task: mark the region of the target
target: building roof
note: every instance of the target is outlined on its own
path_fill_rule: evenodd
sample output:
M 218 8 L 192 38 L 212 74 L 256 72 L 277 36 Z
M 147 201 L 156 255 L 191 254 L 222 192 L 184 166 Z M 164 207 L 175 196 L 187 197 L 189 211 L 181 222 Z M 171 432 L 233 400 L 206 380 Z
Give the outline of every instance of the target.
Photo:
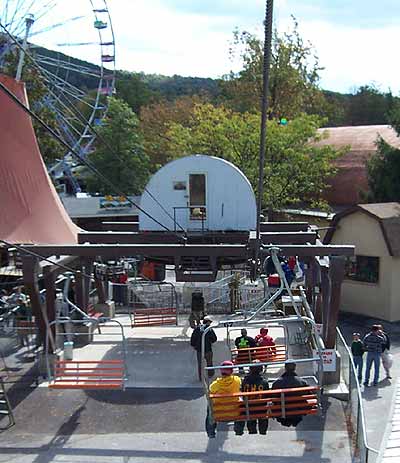
M 336 228 L 342 218 L 357 212 L 365 213 L 379 222 L 390 256 L 400 257 L 400 203 L 396 202 L 391 202 L 389 203 L 382 203 L 360 204 L 345 210 L 335 215 L 331 224 L 332 227 L 325 236 L 324 243 L 329 243 L 332 239 Z
M 101 197 L 88 197 L 78 198 L 74 196 L 61 197 L 63 205 L 72 219 L 80 218 L 99 217 L 105 217 L 122 215 L 123 216 L 138 215 L 139 211 L 137 208 L 131 205 L 129 207 L 104 209 L 100 207 L 100 202 L 105 198 Z M 129 198 L 136 204 L 140 204 L 140 196 L 130 196 Z
M 319 132 L 328 136 L 316 144 L 320 146 L 330 145 L 336 148 L 350 147 L 349 151 L 334 162 L 339 171 L 329 182 L 330 188 L 326 193 L 326 198 L 330 204 L 343 205 L 355 205 L 361 201 L 360 192 L 368 190 L 368 185 L 366 169 L 366 161 L 377 152 L 376 142 L 379 135 L 388 143 L 396 148 L 400 148 L 400 139 L 397 135 L 396 131 L 389 125 L 373 125 L 369 126 L 351 126 L 319 129 Z

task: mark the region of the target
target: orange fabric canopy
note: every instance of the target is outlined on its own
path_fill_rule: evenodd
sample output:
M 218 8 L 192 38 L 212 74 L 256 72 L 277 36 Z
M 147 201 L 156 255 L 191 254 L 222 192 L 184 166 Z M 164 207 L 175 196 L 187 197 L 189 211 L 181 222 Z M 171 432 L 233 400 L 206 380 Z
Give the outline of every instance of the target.
M 56 244 L 73 244 L 77 242 L 77 233 L 79 229 L 71 220 L 65 210 L 51 181 L 40 153 L 33 127 L 29 115 L 0 90 L 0 238 L 13 243 Z M 27 97 L 24 84 L 4 75 L 0 75 L 0 80 L 24 105 L 28 105 Z

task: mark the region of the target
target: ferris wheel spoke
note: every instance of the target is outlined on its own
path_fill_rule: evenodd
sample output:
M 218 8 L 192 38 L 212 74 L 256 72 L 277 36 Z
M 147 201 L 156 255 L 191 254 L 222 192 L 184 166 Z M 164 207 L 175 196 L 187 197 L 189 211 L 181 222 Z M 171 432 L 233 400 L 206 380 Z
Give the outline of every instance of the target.
M 71 62 L 47 56 L 37 54 L 37 61 L 42 65 L 46 65 L 64 69 L 65 70 L 77 72 L 84 75 L 99 78 L 101 73 L 96 72 L 91 68 L 80 65 L 75 64 Z
M 4 35 L 6 42 L 0 51 L 0 69 L 5 63 L 5 53 L 24 56 L 19 62 L 24 66 L 29 64 L 38 71 L 46 91 L 46 97 L 33 103 L 46 107 L 54 113 L 54 129 L 65 140 L 84 156 L 92 149 L 97 134 L 94 126 L 105 116 L 108 105 L 108 96 L 112 94 L 115 84 L 115 42 L 111 19 L 106 0 L 87 0 L 76 2 L 77 7 L 69 11 L 63 6 L 67 3 L 59 0 L 0 0 L 0 32 L 5 25 Z M 65 34 L 75 30 L 79 29 L 75 36 L 75 41 L 66 40 Z M 63 162 L 70 164 L 71 160 L 68 152 L 64 153 Z M 87 56 L 94 56 L 92 51 L 97 46 L 98 54 L 87 62 Z M 29 25 L 29 15 L 33 15 L 34 23 L 30 29 Z M 61 51 L 66 48 L 71 49 L 71 57 Z M 86 47 L 88 54 L 83 53 Z M 79 34 L 82 30 L 82 40 Z M 24 55 L 19 51 L 24 50 Z
M 69 23 L 80 20 L 86 18 L 86 16 L 79 16 L 71 18 L 70 18 L 64 21 L 50 26 L 42 29 L 35 32 L 30 35 L 31 37 L 35 37 L 39 35 L 47 32 L 52 31 L 57 28 L 67 25 Z

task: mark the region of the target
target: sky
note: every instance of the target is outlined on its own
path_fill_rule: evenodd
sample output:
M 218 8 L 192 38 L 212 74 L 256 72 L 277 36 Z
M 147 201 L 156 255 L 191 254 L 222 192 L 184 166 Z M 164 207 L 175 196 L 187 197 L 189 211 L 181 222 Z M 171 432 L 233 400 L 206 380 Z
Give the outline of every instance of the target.
M 265 8 L 265 0 L 107 0 L 116 40 L 116 68 L 130 71 L 174 75 L 207 77 L 218 78 L 232 70 L 239 71 L 239 64 L 229 60 L 229 48 L 235 29 L 246 30 L 262 37 Z M 296 17 L 302 37 L 312 43 L 324 69 L 321 73 L 321 88 L 344 92 L 354 91 L 359 85 L 374 84 L 383 91 L 391 90 L 396 95 L 400 94 L 399 66 L 397 52 L 400 35 L 400 0 L 274 0 L 274 25 L 281 33 L 290 30 L 292 15 Z M 36 21 L 31 31 L 59 23 L 62 25 L 35 37 L 36 42 L 52 49 L 62 43 L 98 43 L 97 31 L 93 26 L 93 14 L 90 0 L 35 0 L 0 0 L 0 20 L 4 19 L 4 9 L 12 9 L 10 5 L 22 1 L 27 5 L 34 4 L 36 8 L 54 2 L 58 5 Z M 95 45 L 62 47 L 63 52 L 94 62 L 99 62 L 99 47 Z M 110 41 L 110 29 L 103 30 L 103 41 Z M 104 5 L 104 0 L 91 0 L 99 8 Z M 82 18 L 71 21 L 66 20 L 81 14 Z

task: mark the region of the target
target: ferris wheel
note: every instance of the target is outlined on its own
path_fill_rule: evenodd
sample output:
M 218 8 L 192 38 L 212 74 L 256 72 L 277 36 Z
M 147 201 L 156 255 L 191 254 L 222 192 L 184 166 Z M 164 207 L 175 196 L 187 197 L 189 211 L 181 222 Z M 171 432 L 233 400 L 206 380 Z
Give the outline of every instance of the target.
M 58 135 L 83 158 L 89 153 L 95 139 L 93 127 L 100 124 L 107 110 L 107 97 L 113 95 L 115 88 L 115 41 L 111 19 L 106 0 L 73 0 L 68 2 L 61 0 L 0 0 L 0 73 L 5 71 L 12 55 L 18 64 L 14 78 L 21 79 L 22 70 L 24 65 L 34 66 L 40 73 L 41 79 L 45 86 L 45 95 L 41 102 L 55 114 Z M 54 171 L 68 167 L 69 153 L 66 152 L 62 160 L 50 169 Z

